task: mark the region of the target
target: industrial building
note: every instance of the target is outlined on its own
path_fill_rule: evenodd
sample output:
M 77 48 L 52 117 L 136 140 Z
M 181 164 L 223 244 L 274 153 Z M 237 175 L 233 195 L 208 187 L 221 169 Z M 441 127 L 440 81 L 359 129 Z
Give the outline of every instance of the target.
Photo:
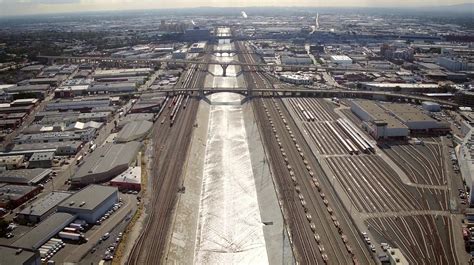
M 46 105 L 45 110 L 48 111 L 67 111 L 78 110 L 89 111 L 95 109 L 95 108 L 106 107 L 110 106 L 110 99 L 106 100 L 102 99 L 85 99 L 81 100 L 60 100 L 54 101 Z
M 37 169 L 26 169 L 8 170 L 0 172 L 0 182 L 5 183 L 24 185 L 36 185 L 42 181 L 50 175 L 52 171 L 51 169 L 35 168 Z
M 312 65 L 313 63 L 312 59 L 308 56 L 303 56 L 305 57 L 299 56 L 299 57 L 284 55 L 285 56 L 281 56 L 281 64 L 288 65 Z
M 153 72 L 153 69 L 149 68 L 131 68 L 127 69 L 122 69 L 100 70 L 96 70 L 94 74 L 93 75 L 94 79 L 105 78 L 129 77 L 136 76 L 146 76 Z
M 136 83 L 130 82 L 118 82 L 114 83 L 95 83 L 89 86 L 88 91 L 91 94 L 102 94 L 121 93 L 131 93 L 136 91 L 137 87 Z
M 116 143 L 121 143 L 133 141 L 139 141 L 144 139 L 150 132 L 152 130 L 153 124 L 152 122 L 143 120 L 138 120 L 140 121 L 133 121 L 128 123 L 120 130 L 115 139 Z
M 76 193 L 58 205 L 58 211 L 70 213 L 87 222 L 93 224 L 111 208 L 112 208 L 114 204 L 118 202 L 118 189 L 114 187 L 97 185 L 90 185 Z
M 1 264 L 22 265 L 42 265 L 41 258 L 39 252 L 26 249 L 20 249 L 17 247 L 4 245 L 0 245 L 0 250 Z
M 57 234 L 63 229 L 76 219 L 76 215 L 68 213 L 59 212 L 53 214 L 46 219 L 31 230 L 25 234 L 12 244 L 12 246 L 20 248 L 24 248 L 28 249 L 35 250 L 39 249 L 42 245 Z
M 437 103 L 428 101 L 424 101 L 423 103 L 422 101 L 422 107 L 425 111 L 432 112 L 437 112 L 441 111 L 441 106 Z
M 35 196 L 42 190 L 38 187 L 28 186 L 9 184 L 0 184 L 0 199 L 0 207 L 7 209 L 13 209 L 19 206 Z
M 458 105 L 459 103 L 459 106 L 468 107 L 474 107 L 474 92 L 466 91 L 460 91 L 455 94 L 455 100 Z
M 445 122 L 440 122 L 432 118 L 423 112 L 419 109 L 413 106 L 408 104 L 390 103 L 383 103 L 385 104 L 380 104 L 380 106 L 398 119 L 409 128 L 411 133 L 445 133 L 449 132 L 450 128 L 449 123 Z
M 433 92 L 439 92 L 439 84 L 424 84 L 402 83 L 389 83 L 367 82 L 360 82 L 361 89 L 365 90 L 374 91 L 384 91 L 405 92 L 424 93 Z
M 61 142 L 36 143 L 26 144 L 15 144 L 11 151 L 4 154 L 18 154 L 31 155 L 36 152 L 43 152 L 54 151 L 56 156 L 70 155 L 74 155 L 81 149 L 83 142 L 81 141 L 65 141 Z M 0 157 L 2 154 L 0 151 Z
M 108 143 L 99 148 L 88 156 L 78 170 L 75 175 L 72 176 L 72 185 L 79 186 L 84 186 L 88 184 L 104 182 L 108 181 L 128 169 L 129 166 L 133 164 L 142 146 L 140 142 L 133 141 L 128 143 L 118 144 Z
M 45 85 L 31 85 L 13 86 L 3 89 L 5 93 L 7 93 L 10 98 L 14 98 L 18 95 L 20 94 L 27 93 L 30 95 L 34 95 L 36 98 L 40 99 L 44 99 L 47 95 L 48 94 L 51 87 L 47 84 L 43 84 Z
M 149 113 L 158 112 L 163 104 L 165 100 L 165 96 L 164 96 L 160 94 L 156 95 L 147 95 L 146 97 L 142 96 L 132 107 L 130 110 L 131 113 Z
M 18 213 L 17 221 L 21 223 L 38 223 L 42 221 L 52 214 L 56 211 L 56 207 L 57 205 L 71 196 L 71 193 L 67 192 L 54 191 L 54 192 L 49 193 L 44 197 L 36 201 Z
M 189 41 L 209 41 L 211 38 L 211 32 L 209 29 L 205 28 L 193 27 L 195 28 L 185 30 L 183 37 L 184 40 Z
M 451 57 L 439 57 L 438 60 L 438 64 L 443 67 L 450 71 L 456 72 L 459 71 L 464 71 L 469 70 L 469 62 L 467 59 Z
M 206 46 L 206 42 L 197 42 L 199 43 L 194 43 L 190 46 L 189 51 L 191 53 L 200 53 L 205 51 Z
M 172 54 L 172 59 L 182 59 L 182 60 L 186 59 L 187 53 L 187 49 L 179 49 L 181 50 L 174 51 Z
M 24 162 L 25 156 L 23 155 L 13 155 L 11 156 L 0 156 L 0 168 L 2 168 L 2 167 L 9 170 L 16 169 L 20 169 L 18 168 L 24 167 Z
M 87 122 L 91 121 L 98 122 L 107 122 L 111 119 L 112 115 L 111 112 L 89 112 L 87 113 L 80 113 L 78 116 L 78 117 L 77 121 L 82 122 Z
M 95 136 L 96 130 L 93 128 L 89 128 L 84 130 L 69 131 L 59 132 L 49 132 L 34 134 L 22 134 L 18 136 L 14 139 L 14 144 L 21 144 L 42 143 L 54 142 L 73 141 L 77 141 L 86 142 L 92 140 Z
M 155 115 L 154 113 L 130 113 L 121 119 L 118 125 L 118 127 L 122 128 L 124 126 L 128 123 L 134 121 L 144 120 L 148 121 L 153 122 Z
M 365 122 L 365 126 L 368 131 L 375 139 L 384 138 L 403 138 L 409 136 L 409 130 L 407 126 L 403 124 L 397 119 L 388 113 L 373 101 L 365 100 L 351 100 L 351 111 L 356 114 L 359 118 Z
M 141 189 L 141 169 L 140 165 L 135 167 L 131 167 L 129 168 L 124 172 L 110 181 L 110 185 L 116 187 L 120 190 L 126 191 L 129 190 L 140 191 Z
M 55 152 L 36 152 L 30 157 L 28 165 L 29 168 L 51 168 L 52 166 L 53 161 Z
M 74 86 L 64 86 L 57 88 L 54 92 L 55 98 L 67 98 L 76 97 L 84 95 L 86 95 L 89 88 L 89 85 L 76 85 Z
M 285 82 L 290 83 L 297 85 L 309 85 L 313 83 L 312 78 L 308 76 L 299 75 L 295 74 L 282 74 L 284 75 L 280 75 L 280 80 Z
M 353 61 L 352 60 L 351 58 L 345 55 L 331 55 L 330 58 L 331 62 L 341 65 L 351 65 Z

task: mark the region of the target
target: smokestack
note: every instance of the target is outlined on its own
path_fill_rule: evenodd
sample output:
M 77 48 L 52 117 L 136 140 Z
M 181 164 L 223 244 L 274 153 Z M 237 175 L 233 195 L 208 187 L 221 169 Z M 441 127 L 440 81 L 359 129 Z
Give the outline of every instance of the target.
M 316 29 L 319 29 L 319 13 L 317 13 L 316 19 L 315 23 L 316 21 Z

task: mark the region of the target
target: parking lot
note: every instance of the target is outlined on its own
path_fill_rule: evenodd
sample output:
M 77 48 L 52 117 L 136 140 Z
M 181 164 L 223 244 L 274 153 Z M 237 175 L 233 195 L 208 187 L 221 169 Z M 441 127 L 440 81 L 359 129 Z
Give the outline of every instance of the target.
M 99 260 L 105 258 L 109 254 L 113 255 L 113 251 L 108 251 L 111 253 L 106 253 L 106 249 L 112 246 L 121 231 L 122 233 L 126 225 L 137 208 L 137 203 L 136 196 L 120 193 L 123 203 L 121 207 L 109 214 L 109 217 L 105 218 L 98 224 L 91 227 L 91 229 L 84 233 L 84 237 L 88 238 L 88 242 L 80 245 L 75 245 L 67 244 L 65 248 L 59 252 L 53 259 L 57 262 L 83 262 L 83 259 L 90 261 L 86 264 L 95 263 Z M 103 238 L 103 236 L 108 233 L 110 234 L 107 238 Z M 91 250 L 95 248 L 92 252 Z

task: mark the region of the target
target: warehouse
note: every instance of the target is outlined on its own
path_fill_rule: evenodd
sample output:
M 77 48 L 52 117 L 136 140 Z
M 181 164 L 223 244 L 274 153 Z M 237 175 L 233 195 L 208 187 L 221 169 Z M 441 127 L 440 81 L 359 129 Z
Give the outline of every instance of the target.
M 41 258 L 39 252 L 30 250 L 24 249 L 19 250 L 18 247 L 8 246 L 4 245 L 0 245 L 0 254 L 2 262 L 1 264 L 22 265 L 41 265 Z
M 88 90 L 89 94 L 100 94 L 119 93 L 129 93 L 137 91 L 136 87 L 136 83 L 132 82 L 117 82 L 115 83 L 96 83 L 90 86 Z
M 386 83 L 368 82 L 360 83 L 362 89 L 372 91 L 385 91 L 406 92 L 425 93 L 432 92 L 439 92 L 439 86 L 436 84 L 424 84 L 402 83 Z
M 284 82 L 291 83 L 297 85 L 309 85 L 313 83 L 312 78 L 309 76 L 300 75 L 296 74 L 282 74 L 284 75 L 280 75 L 279 79 Z
M 12 245 L 16 247 L 29 249 L 36 250 L 40 248 L 46 242 L 57 234 L 68 225 L 76 219 L 75 215 L 68 213 L 58 212 L 50 216 L 31 230 L 25 234 L 12 244 Z
M 108 143 L 99 148 L 88 156 L 85 161 L 78 170 L 75 175 L 72 176 L 72 185 L 77 186 L 82 186 L 93 183 L 106 182 L 128 169 L 129 166 L 135 161 L 141 147 L 142 146 L 140 142 L 135 141 L 122 144 L 118 144 Z
M 120 120 L 118 127 L 122 128 L 124 126 L 128 123 L 133 121 L 137 121 L 144 120 L 152 122 L 154 120 L 154 116 L 156 116 L 152 113 L 130 113 L 128 114 Z
M 132 107 L 130 111 L 132 113 L 147 113 L 158 112 L 161 108 L 161 107 L 165 100 L 165 96 L 161 94 L 158 94 L 154 95 L 147 95 L 146 97 L 142 96 Z
M 35 196 L 40 193 L 41 189 L 37 187 L 17 185 L 11 184 L 6 184 L 0 187 L 0 207 L 7 209 L 14 209 Z
M 409 131 L 408 127 L 403 124 L 397 119 L 387 113 L 387 111 L 382 108 L 378 105 L 372 101 L 366 100 L 351 100 L 351 111 L 356 114 L 359 118 L 365 122 L 365 126 L 368 130 L 371 135 L 376 139 L 383 138 L 403 138 L 409 136 Z
M 87 111 L 85 110 L 90 110 L 101 107 L 106 107 L 110 106 L 110 99 L 106 100 L 100 99 L 92 99 L 88 100 L 84 99 L 85 100 L 70 100 L 66 101 L 64 100 L 60 100 L 53 102 L 50 103 L 46 105 L 46 111 L 56 111 L 54 110 L 61 111 L 82 110 Z
M 423 103 L 422 101 L 422 106 L 425 111 L 434 112 L 440 112 L 441 110 L 441 106 L 437 103 L 428 101 L 424 101 Z
M 285 65 L 312 65 L 313 63 L 312 59 L 308 56 L 301 57 L 297 57 L 284 55 L 285 56 L 281 56 L 281 63 Z
M 331 62 L 341 65 L 351 65 L 352 63 L 352 59 L 349 57 L 345 55 L 331 55 L 330 58 Z
M 18 222 L 26 224 L 27 223 L 38 223 L 42 221 L 52 214 L 56 211 L 56 207 L 57 205 L 71 196 L 71 193 L 65 192 L 54 191 L 54 192 L 49 193 L 44 197 L 36 201 L 28 207 L 19 212 L 17 218 Z
M 54 151 L 56 156 L 70 155 L 74 155 L 81 149 L 83 142 L 81 141 L 65 141 L 61 142 L 36 143 L 26 144 L 16 144 L 8 154 L 18 154 L 31 155 L 36 152 L 43 152 Z
M 17 95 L 25 93 L 30 94 L 34 94 L 36 98 L 40 99 L 44 99 L 47 95 L 48 94 L 50 89 L 50 85 L 46 84 L 42 85 L 30 85 L 14 86 L 4 89 L 4 90 L 9 96 L 13 98 Z
M 425 133 L 430 133 L 428 132 L 437 133 L 445 133 L 449 132 L 450 128 L 449 123 L 445 122 L 440 122 L 432 118 L 424 113 L 419 109 L 413 106 L 407 104 L 391 103 L 387 103 L 379 105 L 393 115 L 409 128 L 412 133 L 420 132 Z
M 119 190 L 124 191 L 130 190 L 139 191 L 141 190 L 141 168 L 142 167 L 139 166 L 135 167 L 131 167 L 121 174 L 110 181 L 110 185 L 113 186 L 117 187 Z
M 52 171 L 51 169 L 46 169 L 38 168 L 36 169 L 25 169 L 9 170 L 0 172 L 0 182 L 7 183 L 25 185 L 36 185 L 42 181 L 50 175 Z
M 49 132 L 33 134 L 22 134 L 18 136 L 14 139 L 14 144 L 21 144 L 42 143 L 54 142 L 73 141 L 77 141 L 86 142 L 92 140 L 95 136 L 96 130 L 93 128 L 89 128 L 84 130 L 69 131 L 61 132 Z
M 204 42 L 196 42 L 198 43 L 193 43 L 189 49 L 189 52 L 192 53 L 200 53 L 205 51 L 206 45 L 208 43 Z
M 51 168 L 54 157 L 55 152 L 36 152 L 30 157 L 29 161 L 28 168 Z
M 120 130 L 115 139 L 116 143 L 121 143 L 133 141 L 139 141 L 144 139 L 150 132 L 153 126 L 153 123 L 148 121 L 142 120 L 138 121 L 135 121 L 128 123 Z
M 35 107 L 31 105 L 25 106 L 21 106 L 13 107 L 15 106 L 10 106 L 10 104 L 1 104 L 0 109 L 0 113 L 4 114 L 17 113 L 25 113 L 29 114 L 34 108 Z
M 24 160 L 25 156 L 23 155 L 14 155 L 10 156 L 1 156 L 0 159 L 0 168 L 4 167 L 5 168 L 9 170 L 16 169 L 21 168 L 19 167 L 24 167 Z
M 63 86 L 54 90 L 54 92 L 55 98 L 68 98 L 86 95 L 89 88 L 89 85 L 74 85 L 72 86 Z
M 131 68 L 127 69 L 121 69 L 101 70 L 96 70 L 94 74 L 93 75 L 94 78 L 110 78 L 123 77 L 142 76 L 146 76 L 153 72 L 153 69 L 149 68 Z
M 77 121 L 80 114 L 80 112 L 67 111 L 63 112 L 55 111 L 41 111 L 43 112 L 38 112 L 35 116 L 35 121 L 37 122 L 41 122 L 42 125 L 54 124 L 58 122 L 62 122 L 66 124 L 68 124 L 73 123 Z
M 98 122 L 107 122 L 111 119 L 112 115 L 111 112 L 91 112 L 89 113 L 80 113 L 78 116 L 78 117 L 77 121 L 82 122 L 87 122 L 91 121 Z
M 58 205 L 58 212 L 65 212 L 77 215 L 77 217 L 89 223 L 93 224 L 111 208 L 112 208 L 114 204 L 118 202 L 118 189 L 114 187 L 95 185 L 90 185 L 76 193 Z

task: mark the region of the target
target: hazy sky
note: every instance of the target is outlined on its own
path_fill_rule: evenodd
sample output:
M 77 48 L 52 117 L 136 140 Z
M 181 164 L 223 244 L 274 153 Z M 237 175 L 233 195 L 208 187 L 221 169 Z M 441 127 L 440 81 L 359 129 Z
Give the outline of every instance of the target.
M 147 9 L 195 7 L 204 6 L 227 7 L 264 6 L 329 6 L 334 7 L 352 6 L 368 7 L 366 6 L 389 7 L 413 6 L 444 5 L 467 3 L 474 3 L 474 0 L 406 0 L 332 0 L 334 1 L 322 0 L 0 0 L 0 16 L 47 13 L 112 10 Z

